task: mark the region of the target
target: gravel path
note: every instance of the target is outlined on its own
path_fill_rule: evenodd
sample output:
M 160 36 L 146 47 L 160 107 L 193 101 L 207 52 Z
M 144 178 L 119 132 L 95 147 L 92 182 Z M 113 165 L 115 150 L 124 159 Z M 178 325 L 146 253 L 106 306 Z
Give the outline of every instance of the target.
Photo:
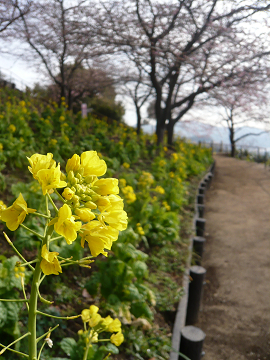
M 270 360 L 270 171 L 261 164 L 252 163 L 221 156 L 216 156 L 216 169 L 214 178 L 210 189 L 207 193 L 205 204 L 206 232 L 206 242 L 202 265 L 207 269 L 206 282 L 198 325 L 206 334 L 204 345 L 205 356 L 202 360 Z

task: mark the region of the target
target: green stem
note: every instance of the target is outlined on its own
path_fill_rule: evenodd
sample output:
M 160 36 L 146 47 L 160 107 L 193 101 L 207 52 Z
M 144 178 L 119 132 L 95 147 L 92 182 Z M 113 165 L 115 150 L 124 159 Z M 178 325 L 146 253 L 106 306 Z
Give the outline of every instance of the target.
M 29 311 L 29 307 L 28 300 L 26 294 L 24 285 L 24 281 L 23 277 L 21 277 L 21 281 L 22 289 L 25 300 L 27 300 L 26 305 L 28 311 Z
M 86 346 L 86 349 L 84 353 L 83 360 L 87 360 L 88 354 L 88 353 L 91 343 L 90 339 Z
M 30 232 L 38 237 L 42 240 L 44 239 L 44 236 L 43 236 L 35 231 L 29 228 L 23 224 L 20 224 L 21 227 Z
M 52 217 L 41 213 L 35 212 L 34 215 L 48 219 L 50 219 L 51 221 Z
M 49 305 L 53 304 L 53 302 L 48 300 L 47 300 L 41 296 L 39 289 L 39 287 L 42 281 L 40 280 L 39 282 L 37 292 L 38 290 L 38 296 L 41 302 L 45 303 L 45 304 Z
M 37 360 L 39 360 L 43 349 L 46 343 L 45 341 L 44 341 L 40 349 Z
M 31 334 L 29 338 L 29 359 L 32 360 L 36 360 L 37 358 L 36 336 L 36 314 L 38 295 L 38 285 L 41 273 L 40 262 L 38 262 L 35 268 L 31 289 L 30 301 L 29 306 L 28 328 Z
M 49 200 L 57 214 L 58 214 L 58 210 L 59 211 L 55 204 L 54 203 L 50 195 L 47 193 L 46 196 Z
M 52 238 L 50 241 L 50 242 L 58 240 L 64 237 L 62 236 L 57 236 L 59 237 Z
M 61 319 L 68 320 L 75 319 L 81 316 L 82 315 L 68 316 L 66 317 L 56 316 L 49 314 L 44 313 L 37 310 L 36 313 L 44 316 L 50 317 L 56 319 Z
M 22 336 L 18 338 L 7 346 L 6 346 L 0 351 L 0 355 L 1 355 L 14 344 L 21 340 L 27 336 L 31 335 L 30 334 L 30 332 L 27 333 Z
M 55 327 L 49 330 L 41 336 L 40 337 L 36 339 L 36 343 L 37 343 L 42 339 L 47 336 L 47 335 L 55 330 L 59 325 L 58 323 Z
M 59 199 L 60 200 L 64 203 L 68 202 L 61 196 L 57 190 L 58 189 L 54 189 L 54 190 L 57 195 Z
M 39 260 L 36 259 L 22 264 L 21 263 L 17 265 L 20 266 L 24 266 L 35 263 Z
M 9 244 L 20 258 L 25 262 L 23 263 L 27 263 L 26 259 L 23 257 L 13 244 L 5 232 L 3 232 L 4 235 L 6 239 Z M 31 269 L 33 271 L 35 270 L 34 267 L 32 267 L 29 263 L 28 265 Z
M 28 304 L 29 300 L 27 299 L 0 299 L 0 302 L 27 302 Z
M 8 348 L 6 349 L 12 352 L 16 353 L 22 356 L 29 358 L 29 356 L 27 354 L 17 351 L 13 349 Z M 0 343 L 0 346 L 4 347 L 6 346 Z
M 37 353 L 36 332 L 37 310 L 37 303 L 39 295 L 39 287 L 40 279 L 42 272 L 40 267 L 41 255 L 41 250 L 38 257 L 39 260 L 36 265 L 35 270 L 33 276 L 29 306 L 28 329 L 31 334 L 29 337 L 29 360 L 37 360 Z M 53 232 L 53 226 L 49 226 L 51 227 L 47 227 L 46 235 L 43 239 L 41 247 L 46 244 L 48 248 L 48 243 Z

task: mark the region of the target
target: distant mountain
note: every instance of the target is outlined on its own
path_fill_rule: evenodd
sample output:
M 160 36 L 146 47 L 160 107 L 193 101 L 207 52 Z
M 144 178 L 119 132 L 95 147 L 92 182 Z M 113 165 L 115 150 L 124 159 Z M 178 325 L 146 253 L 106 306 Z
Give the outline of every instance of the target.
M 188 122 L 180 122 L 176 124 L 175 129 L 175 136 L 183 137 L 189 139 L 193 142 L 205 142 L 210 143 L 212 142 L 217 143 L 230 144 L 229 139 L 229 132 L 227 128 L 219 126 L 214 126 L 196 121 Z M 254 147 L 266 148 L 270 152 L 270 132 L 264 133 L 258 136 L 248 136 L 236 143 L 238 147 L 242 146 L 251 148 Z M 236 137 L 249 133 L 259 133 L 263 130 L 257 128 L 249 127 L 248 126 L 237 129 Z M 143 130 L 147 133 L 153 133 L 155 130 L 155 126 L 151 125 L 144 125 Z

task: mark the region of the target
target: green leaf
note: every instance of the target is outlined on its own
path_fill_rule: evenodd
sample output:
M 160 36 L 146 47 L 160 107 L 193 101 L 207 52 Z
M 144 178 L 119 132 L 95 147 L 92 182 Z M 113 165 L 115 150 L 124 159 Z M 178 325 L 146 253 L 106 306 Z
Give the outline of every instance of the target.
M 105 345 L 104 345 L 99 348 L 100 350 L 109 352 L 113 354 L 119 354 L 119 350 L 118 349 L 114 344 L 110 343 L 109 343 Z
M 60 342 L 60 346 L 65 353 L 69 356 L 71 356 L 72 353 L 74 349 L 75 349 L 77 345 L 76 341 L 72 338 L 65 338 Z
M 146 276 L 148 268 L 145 262 L 140 261 L 136 261 L 132 266 L 133 271 L 136 277 L 138 278 L 142 278 Z
M 137 318 L 143 316 L 147 318 L 152 320 L 153 318 L 153 314 L 151 310 L 147 304 L 143 302 L 135 302 L 131 304 L 131 306 L 130 310 L 133 315 Z
M 4 302 L 0 302 L 0 328 L 5 326 L 5 325 L 7 318 L 7 310 L 4 304 L 2 303 Z

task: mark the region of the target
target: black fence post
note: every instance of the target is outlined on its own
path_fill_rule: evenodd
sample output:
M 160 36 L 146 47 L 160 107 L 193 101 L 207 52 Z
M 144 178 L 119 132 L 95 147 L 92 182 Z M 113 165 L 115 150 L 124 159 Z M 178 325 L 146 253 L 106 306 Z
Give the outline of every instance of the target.
M 202 237 L 204 236 L 205 226 L 206 220 L 203 218 L 198 218 L 195 220 L 195 224 L 196 236 L 200 236 Z
M 181 334 L 180 353 L 181 353 L 187 357 L 191 360 L 200 360 L 202 356 L 202 353 L 203 343 L 206 335 L 205 334 L 202 330 L 197 327 L 191 326 L 186 326 L 182 329 Z M 184 359 L 180 354 L 179 356 L 179 360 Z
M 201 265 L 201 261 L 203 254 L 205 241 L 206 241 L 204 237 L 199 236 L 195 236 L 193 239 L 193 252 L 195 253 L 194 258 L 195 264 L 200 266 Z
M 198 194 L 197 197 L 197 204 L 203 204 L 204 202 L 204 195 Z
M 190 276 L 191 280 L 189 284 L 189 290 L 186 320 L 186 325 L 193 325 L 197 322 L 202 294 L 204 279 L 204 278 L 206 271 L 203 267 L 195 265 L 190 268 Z
M 201 204 L 197 204 L 197 213 L 199 218 L 203 218 L 204 214 L 204 212 L 205 206 Z

